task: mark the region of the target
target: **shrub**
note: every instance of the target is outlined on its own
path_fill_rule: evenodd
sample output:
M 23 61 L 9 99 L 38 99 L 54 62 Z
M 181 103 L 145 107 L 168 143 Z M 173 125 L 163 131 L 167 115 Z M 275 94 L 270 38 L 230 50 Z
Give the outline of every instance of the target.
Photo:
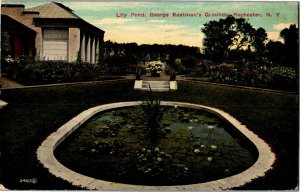
M 182 59 L 176 58 L 178 59 L 175 59 L 174 65 L 171 67 L 175 70 L 180 74 L 182 74 L 186 73 L 186 69 L 182 64 Z
M 175 70 L 171 70 L 170 73 L 170 81 L 175 81 L 176 79 L 176 71 Z
M 204 60 L 200 62 L 196 65 L 195 70 L 195 72 L 196 76 L 201 77 L 208 75 L 210 65 L 210 61 L 206 60 Z
M 232 64 L 226 64 L 225 63 L 218 65 L 218 67 L 219 71 L 227 75 L 231 74 L 232 73 L 234 69 L 234 65 Z
M 147 69 L 144 67 L 142 67 L 140 71 L 141 75 L 146 75 L 147 73 Z
M 240 84 L 246 86 L 254 86 L 255 84 L 255 80 L 254 80 L 257 74 L 257 71 L 252 69 L 253 68 L 246 67 L 244 68 L 243 68 L 241 73 L 240 74 L 240 78 L 238 79 L 239 83 Z
M 136 73 L 136 78 L 134 79 L 138 80 L 142 80 L 142 76 L 141 72 L 137 72 L 139 73 Z
M 269 85 L 271 88 L 287 90 L 294 91 L 296 91 L 298 87 L 297 85 L 298 83 L 297 74 L 295 70 L 289 67 L 274 67 L 269 70 L 270 80 Z
M 255 79 L 256 85 L 257 87 L 266 88 L 267 88 L 270 82 L 270 76 L 268 72 L 259 72 Z
M 96 65 L 87 63 L 80 61 L 70 63 L 65 61 L 42 61 L 34 58 L 20 57 L 22 58 L 16 59 L 6 58 L 7 62 L 6 69 L 8 77 L 26 85 L 46 84 L 53 83 L 60 83 L 71 82 L 86 81 L 95 80 L 99 79 L 105 69 L 105 66 Z
M 181 63 L 183 66 L 185 68 L 189 70 L 193 70 L 197 65 L 199 62 L 197 58 L 195 57 L 189 56 L 187 56 L 181 59 Z

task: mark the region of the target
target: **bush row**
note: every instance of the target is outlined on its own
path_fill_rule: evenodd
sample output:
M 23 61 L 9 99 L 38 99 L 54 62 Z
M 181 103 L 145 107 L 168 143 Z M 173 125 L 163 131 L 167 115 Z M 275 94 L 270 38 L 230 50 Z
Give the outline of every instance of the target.
M 246 86 L 275 89 L 289 91 L 298 91 L 298 76 L 297 72 L 293 69 L 289 67 L 284 67 L 280 66 L 274 67 L 267 67 L 247 66 L 238 68 L 232 64 L 222 64 L 208 67 L 198 67 L 190 76 L 196 77 L 201 80 L 213 82 L 230 84 Z
M 233 64 L 225 64 L 225 63 L 217 65 L 207 61 L 203 61 L 196 65 L 192 57 L 191 59 L 185 62 L 177 62 L 176 66 L 167 67 L 165 71 L 167 73 L 174 70 L 178 73 L 188 74 L 198 80 L 239 85 L 283 90 L 290 91 L 298 91 L 298 74 L 293 68 L 279 66 L 277 67 L 271 67 L 252 65 L 244 66 Z M 87 63 L 79 61 L 74 62 L 58 61 L 46 61 L 23 57 L 15 60 L 8 57 L 2 60 L 2 68 L 9 78 L 25 85 L 31 85 L 55 83 L 77 82 L 81 81 L 102 80 L 104 74 L 122 75 L 128 73 L 135 73 L 137 67 L 129 66 L 121 68 L 117 66 L 109 64 L 97 65 Z M 184 65 L 184 70 L 179 70 L 179 66 L 192 61 L 193 65 Z
M 103 79 L 103 74 L 105 70 L 103 66 L 90 64 L 88 63 L 77 61 L 77 62 L 55 61 L 46 61 L 38 60 L 34 58 L 26 58 L 24 57 L 19 59 L 14 60 L 10 58 L 6 58 L 4 64 L 4 72 L 6 72 L 7 76 L 12 79 L 25 85 L 32 85 L 43 84 L 58 83 L 75 82 L 84 81 L 99 80 Z

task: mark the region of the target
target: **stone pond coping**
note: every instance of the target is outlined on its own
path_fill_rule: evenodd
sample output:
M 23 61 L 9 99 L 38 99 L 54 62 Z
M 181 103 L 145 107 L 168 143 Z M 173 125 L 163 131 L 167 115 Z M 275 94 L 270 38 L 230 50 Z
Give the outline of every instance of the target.
M 7 104 L 8 106 L 8 103 L 4 101 L 0 100 L 0 109 L 6 106 Z
M 106 104 L 87 109 L 72 119 L 62 126 L 55 132 L 50 135 L 47 139 L 43 141 L 37 151 L 37 158 L 53 175 L 69 182 L 73 185 L 89 189 L 104 190 L 166 190 L 170 191 L 175 190 L 215 190 L 232 189 L 230 188 L 241 186 L 249 182 L 253 179 L 264 176 L 267 171 L 272 168 L 272 166 L 275 160 L 275 155 L 271 150 L 267 143 L 266 143 L 255 134 L 249 130 L 237 120 L 229 114 L 219 109 L 206 106 L 179 102 L 168 102 L 170 101 L 161 102 L 162 105 L 169 106 L 178 106 L 194 108 L 204 110 L 215 114 L 225 119 L 232 124 L 252 142 L 256 147 L 259 153 L 258 158 L 254 165 L 241 173 L 222 179 L 202 183 L 186 185 L 168 186 L 149 186 L 125 184 L 112 182 L 101 180 L 86 176 L 69 169 L 60 163 L 54 156 L 54 151 L 59 144 L 63 141 L 82 124 L 96 113 L 110 109 L 137 105 L 141 102 L 136 101 L 134 102 L 125 102 Z
M 152 91 L 159 91 L 157 92 L 164 91 L 174 91 L 178 89 L 177 82 L 178 81 L 149 81 L 139 80 L 135 80 L 134 87 L 135 90 L 140 90 L 149 91 L 149 87 L 144 88 L 143 86 L 145 82 L 148 86 L 148 82 L 149 83 L 153 84 L 151 86 L 155 83 L 155 87 L 151 87 Z M 167 89 L 165 86 L 167 83 L 169 86 Z

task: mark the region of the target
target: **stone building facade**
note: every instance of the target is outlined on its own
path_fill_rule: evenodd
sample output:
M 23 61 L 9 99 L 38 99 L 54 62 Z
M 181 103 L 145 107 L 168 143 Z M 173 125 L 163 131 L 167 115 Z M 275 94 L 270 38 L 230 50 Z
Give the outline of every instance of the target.
M 79 56 L 81 60 L 90 63 L 99 63 L 103 58 L 103 45 L 104 31 L 92 25 L 79 17 L 69 8 L 60 3 L 54 2 L 26 9 L 24 5 L 2 4 L 1 7 L 1 13 L 2 27 L 1 31 L 5 37 L 9 48 L 9 52 L 12 57 L 16 58 L 22 55 L 31 56 L 36 55 L 42 60 L 63 60 L 71 62 L 77 60 Z

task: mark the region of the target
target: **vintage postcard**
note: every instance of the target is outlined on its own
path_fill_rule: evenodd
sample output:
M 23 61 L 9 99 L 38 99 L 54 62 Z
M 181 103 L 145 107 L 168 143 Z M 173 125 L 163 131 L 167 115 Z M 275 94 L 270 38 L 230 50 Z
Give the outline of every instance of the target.
M 299 2 L 293 1 L 168 1 L 47 1 L 1 0 L 1 53 L 0 100 L 0 190 L 47 190 L 156 191 L 163 190 L 174 191 L 265 190 L 299 190 Z

